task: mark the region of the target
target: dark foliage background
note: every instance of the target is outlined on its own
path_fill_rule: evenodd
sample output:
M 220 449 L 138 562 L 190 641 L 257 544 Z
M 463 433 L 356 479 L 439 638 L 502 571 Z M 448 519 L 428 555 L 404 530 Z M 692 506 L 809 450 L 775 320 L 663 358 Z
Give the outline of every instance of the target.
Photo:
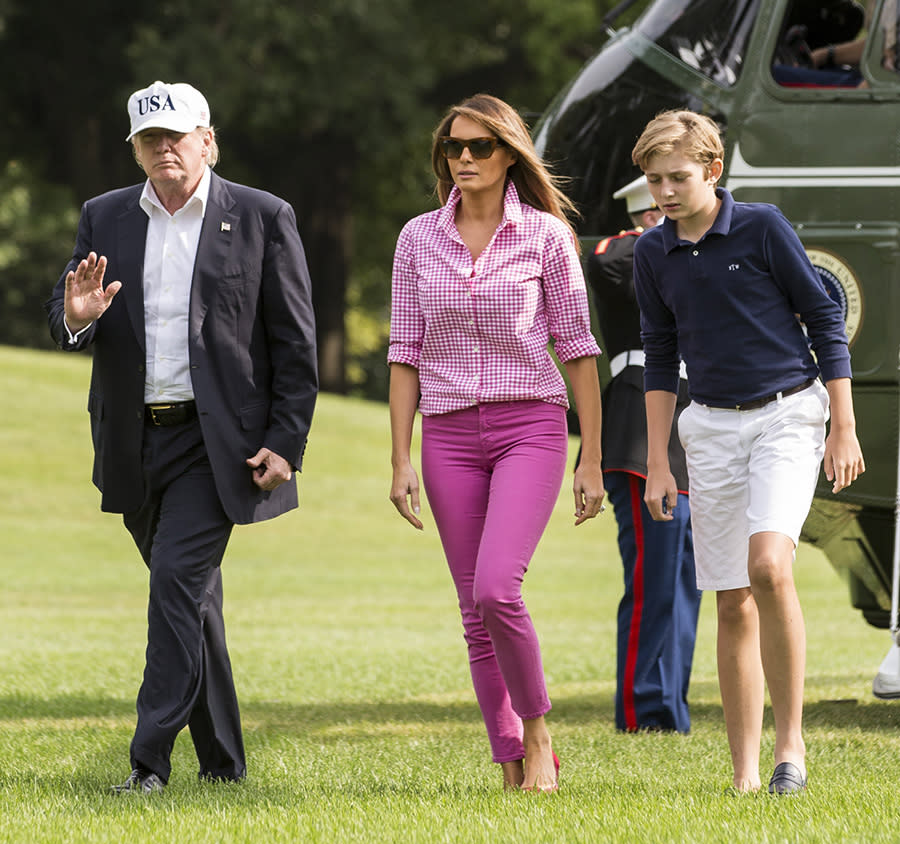
M 208 98 L 222 153 L 217 173 L 282 195 L 295 206 L 313 280 L 323 389 L 382 398 L 386 395 L 386 348 L 391 258 L 396 235 L 407 218 L 435 206 L 428 160 L 431 130 L 449 105 L 480 90 L 505 98 L 533 122 L 554 95 L 606 38 L 600 19 L 613 4 L 607 0 L 458 0 L 451 5 L 400 0 L 215 0 L 116 3 L 60 4 L 54 0 L 0 0 L 0 70 L 7 81 L 0 93 L 0 343 L 50 349 L 42 305 L 70 255 L 81 203 L 90 196 L 143 179 L 124 140 L 129 126 L 125 106 L 129 93 L 156 80 L 191 82 Z

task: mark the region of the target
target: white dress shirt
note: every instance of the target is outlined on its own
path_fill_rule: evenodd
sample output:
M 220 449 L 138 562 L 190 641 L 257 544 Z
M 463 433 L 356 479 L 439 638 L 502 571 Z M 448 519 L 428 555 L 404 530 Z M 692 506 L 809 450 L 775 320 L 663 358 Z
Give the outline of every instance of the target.
M 161 204 L 149 179 L 145 184 L 139 203 L 149 218 L 144 257 L 143 278 L 146 356 L 145 403 L 185 401 L 194 398 L 190 374 L 189 345 L 189 311 L 192 279 L 198 244 L 210 186 L 210 171 L 207 167 L 197 189 L 185 205 L 173 214 L 169 214 Z

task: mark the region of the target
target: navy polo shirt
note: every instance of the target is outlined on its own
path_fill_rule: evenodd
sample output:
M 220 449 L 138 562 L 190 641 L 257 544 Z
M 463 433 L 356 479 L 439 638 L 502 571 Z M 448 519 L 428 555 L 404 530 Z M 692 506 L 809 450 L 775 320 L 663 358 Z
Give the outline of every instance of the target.
M 645 390 L 678 391 L 679 352 L 686 364 L 690 394 L 695 401 L 712 406 L 726 407 L 774 394 L 821 374 L 822 381 L 851 376 L 847 338 L 841 308 L 829 297 L 794 230 L 779 209 L 767 203 L 737 203 L 726 189 L 715 189 L 722 203 L 713 227 L 695 244 L 678 238 L 676 223 L 666 217 L 663 224 L 645 232 L 635 243 L 634 284 L 641 315 L 641 335 L 645 353 Z

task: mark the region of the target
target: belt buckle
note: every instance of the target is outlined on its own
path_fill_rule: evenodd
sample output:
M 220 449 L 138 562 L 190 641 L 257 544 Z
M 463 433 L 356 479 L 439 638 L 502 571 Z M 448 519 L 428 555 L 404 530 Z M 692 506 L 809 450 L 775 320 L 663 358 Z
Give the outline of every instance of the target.
M 164 411 L 171 410 L 174 406 L 171 404 L 163 404 L 159 405 L 149 405 L 148 407 L 150 414 L 152 423 L 157 427 L 162 426 L 161 416 L 157 416 L 158 411 Z

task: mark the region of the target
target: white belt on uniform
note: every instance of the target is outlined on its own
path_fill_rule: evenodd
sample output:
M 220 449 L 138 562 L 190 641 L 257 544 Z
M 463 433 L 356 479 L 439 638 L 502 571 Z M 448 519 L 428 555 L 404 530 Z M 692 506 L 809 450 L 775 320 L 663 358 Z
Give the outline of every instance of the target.
M 644 366 L 645 359 L 643 350 L 630 350 L 620 353 L 611 359 L 609 364 L 612 377 L 619 375 L 626 366 Z M 682 360 L 680 364 L 679 374 L 680 378 L 687 380 L 686 366 Z

